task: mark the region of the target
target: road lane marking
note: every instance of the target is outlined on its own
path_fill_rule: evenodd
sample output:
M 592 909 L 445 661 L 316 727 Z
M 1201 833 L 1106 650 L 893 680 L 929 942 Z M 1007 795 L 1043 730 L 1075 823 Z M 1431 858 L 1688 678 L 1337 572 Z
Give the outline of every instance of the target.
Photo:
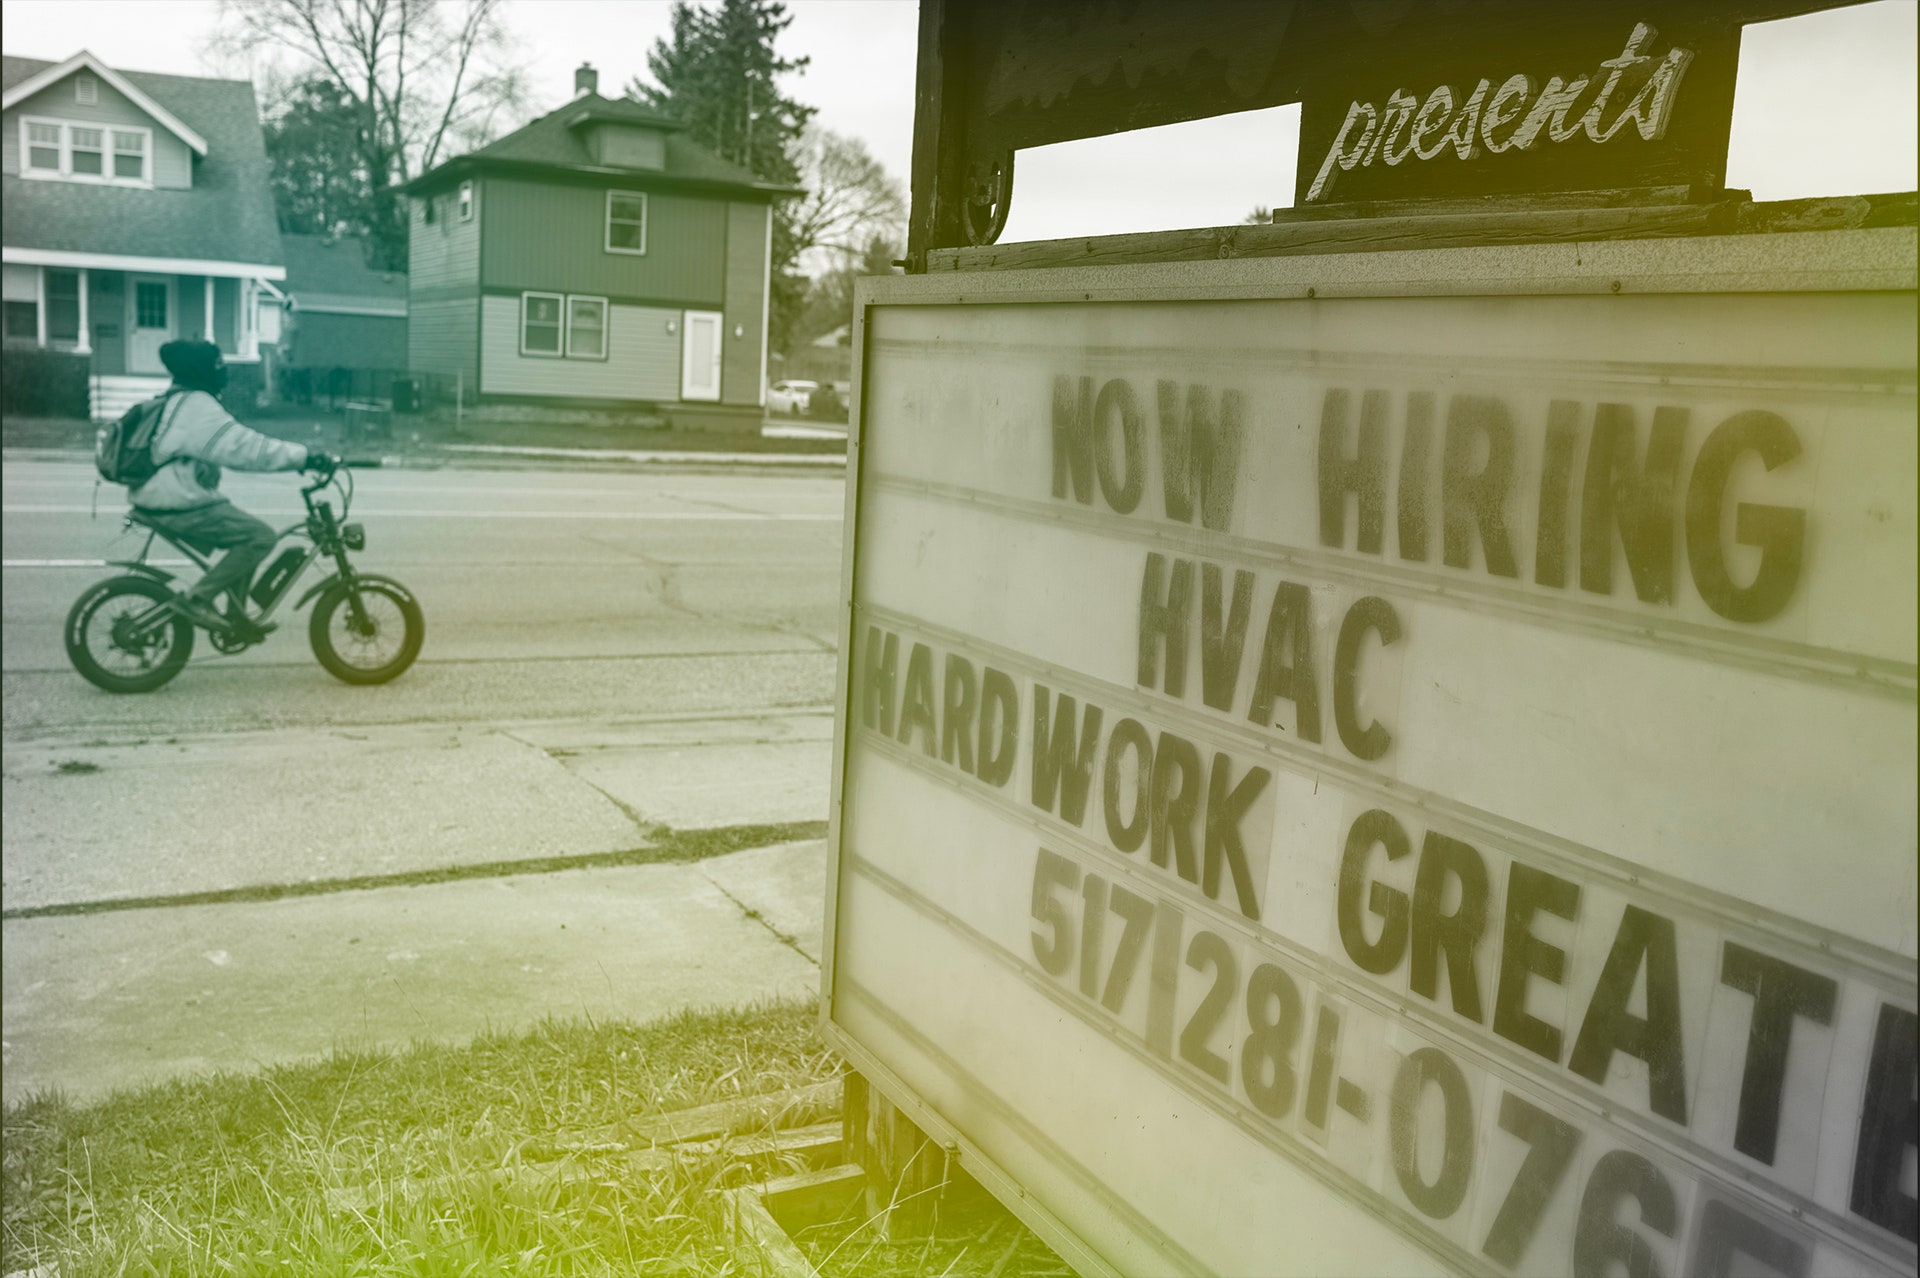
M 109 561 L 102 559 L 7 559 L 0 562 L 0 568 L 10 569 L 47 568 L 93 568 L 109 566 L 130 561 Z M 191 561 L 182 559 L 150 559 L 143 562 L 149 565 L 158 567 L 173 566 L 190 566 Z
M 674 522 L 842 522 L 843 513 L 677 512 L 619 511 L 406 510 L 362 510 L 354 513 L 371 518 L 561 519 L 591 519 Z M 85 505 L 0 505 L 0 514 L 86 514 L 93 508 Z M 116 517 L 126 514 L 123 510 L 103 510 L 104 514 Z

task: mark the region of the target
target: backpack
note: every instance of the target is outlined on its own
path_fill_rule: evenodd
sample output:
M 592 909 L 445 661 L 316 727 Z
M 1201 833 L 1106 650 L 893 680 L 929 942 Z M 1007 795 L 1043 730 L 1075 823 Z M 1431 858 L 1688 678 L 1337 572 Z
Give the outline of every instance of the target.
M 136 488 L 144 484 L 160 469 L 153 458 L 153 446 L 167 406 L 176 393 L 171 391 L 134 405 L 116 421 L 100 428 L 96 440 L 95 455 L 96 467 L 103 480 Z

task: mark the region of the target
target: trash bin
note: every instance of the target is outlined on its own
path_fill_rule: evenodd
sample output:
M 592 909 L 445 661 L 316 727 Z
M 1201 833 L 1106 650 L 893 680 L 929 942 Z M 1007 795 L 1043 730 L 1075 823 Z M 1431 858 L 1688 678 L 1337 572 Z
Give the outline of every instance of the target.
M 420 412 L 420 387 L 417 380 L 410 378 L 398 378 L 393 381 L 391 393 L 393 412 L 412 414 Z

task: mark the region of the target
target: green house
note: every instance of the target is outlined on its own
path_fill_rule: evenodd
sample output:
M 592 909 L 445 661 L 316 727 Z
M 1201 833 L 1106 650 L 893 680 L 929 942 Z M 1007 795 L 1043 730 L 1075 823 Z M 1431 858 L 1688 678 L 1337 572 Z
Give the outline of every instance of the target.
M 629 101 L 600 97 L 595 72 L 584 65 L 576 75 L 576 95 L 566 105 L 485 147 L 440 165 L 410 184 L 409 367 L 457 379 L 469 403 L 657 412 L 680 427 L 758 428 L 765 385 L 772 203 L 797 191 L 767 182 L 693 143 L 678 124 Z

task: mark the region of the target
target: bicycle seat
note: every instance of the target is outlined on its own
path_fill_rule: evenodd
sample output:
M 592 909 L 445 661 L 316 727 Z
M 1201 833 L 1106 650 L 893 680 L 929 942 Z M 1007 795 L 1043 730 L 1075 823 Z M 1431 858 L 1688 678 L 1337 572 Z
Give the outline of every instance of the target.
M 125 518 L 128 523 L 149 527 L 159 531 L 161 527 L 153 521 L 143 512 L 137 508 L 129 508 Z

